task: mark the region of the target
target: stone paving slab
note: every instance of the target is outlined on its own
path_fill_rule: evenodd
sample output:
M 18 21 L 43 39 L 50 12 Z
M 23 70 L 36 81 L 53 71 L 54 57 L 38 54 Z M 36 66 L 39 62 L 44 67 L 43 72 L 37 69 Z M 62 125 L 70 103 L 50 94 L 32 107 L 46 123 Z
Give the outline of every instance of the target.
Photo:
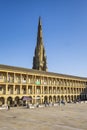
M 83 103 L 84 104 L 67 104 L 64 106 L 65 105 L 50 107 L 39 108 L 31 109 L 27 109 L 22 107 L 12 108 L 9 110 L 0 110 L 0 130 L 87 130 L 87 104 Z

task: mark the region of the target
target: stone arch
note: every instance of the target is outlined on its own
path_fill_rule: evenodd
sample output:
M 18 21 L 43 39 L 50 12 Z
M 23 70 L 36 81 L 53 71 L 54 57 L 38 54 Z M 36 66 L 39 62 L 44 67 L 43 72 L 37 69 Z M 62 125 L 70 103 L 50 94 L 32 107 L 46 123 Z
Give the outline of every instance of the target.
M 46 96 L 44 96 L 44 102 L 48 102 L 48 97 Z
M 67 95 L 65 95 L 65 102 L 67 102 Z
M 70 95 L 68 95 L 67 100 L 68 101 L 70 101 Z
M 55 104 L 56 100 L 56 96 L 53 96 L 53 101 Z
M 4 97 L 0 97 L 0 105 L 6 104 L 5 103 L 5 98 Z
M 49 96 L 49 102 L 52 102 L 52 96 Z
M 64 101 L 64 96 L 62 94 L 61 99 L 61 101 Z
M 7 104 L 11 106 L 13 104 L 13 100 L 12 97 L 9 96 L 7 99 Z
M 19 105 L 20 99 L 18 96 L 16 96 L 14 102 L 15 105 Z
M 60 96 L 57 96 L 57 102 L 61 101 L 60 100 Z
M 71 95 L 71 101 L 73 101 L 73 95 Z
M 78 100 L 77 99 L 75 94 L 73 98 L 74 98 L 74 101 Z
M 81 100 L 80 99 L 80 95 L 77 95 L 77 101 Z
M 83 100 L 83 94 L 80 95 L 80 100 Z

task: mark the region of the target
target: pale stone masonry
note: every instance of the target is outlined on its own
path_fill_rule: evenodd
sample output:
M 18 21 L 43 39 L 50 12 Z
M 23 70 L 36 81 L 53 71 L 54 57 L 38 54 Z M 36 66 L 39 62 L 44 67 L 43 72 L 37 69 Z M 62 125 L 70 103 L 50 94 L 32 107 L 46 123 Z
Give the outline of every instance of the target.
M 43 44 L 42 35 L 42 31 L 41 18 L 39 18 L 38 28 L 37 41 L 36 47 L 35 50 L 35 54 L 33 58 L 33 69 L 22 68 L 20 67 L 16 67 L 4 65 L 0 65 L 0 105 L 6 104 L 10 104 L 11 105 L 15 103 L 18 105 L 19 105 L 21 99 L 25 98 L 29 99 L 28 102 L 34 104 L 39 103 L 41 104 L 45 102 L 53 102 L 53 103 L 62 101 L 66 102 L 70 102 L 80 100 L 87 100 L 87 78 L 80 77 L 62 74 L 53 73 L 51 72 L 47 72 L 47 62 L 44 45 Z
M 51 102 L 58 102 L 62 100 L 66 102 L 70 101 L 74 101 L 78 99 L 80 100 L 84 100 L 87 99 L 87 78 L 78 77 L 74 76 L 60 74 L 48 72 L 35 70 L 23 68 L 10 66 L 4 65 L 0 65 L 0 104 L 4 104 L 9 102 L 11 104 L 16 101 L 17 104 L 19 104 L 19 100 L 23 98 L 25 96 L 30 98 L 31 100 L 28 102 L 35 104 L 38 102 L 39 103 L 44 103 L 44 101 Z

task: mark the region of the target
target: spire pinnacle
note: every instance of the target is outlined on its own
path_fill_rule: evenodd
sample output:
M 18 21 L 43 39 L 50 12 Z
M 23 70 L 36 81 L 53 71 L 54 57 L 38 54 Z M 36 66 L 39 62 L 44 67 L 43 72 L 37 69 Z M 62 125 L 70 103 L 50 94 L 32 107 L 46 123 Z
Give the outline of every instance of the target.
M 35 54 L 33 58 L 33 67 L 31 68 L 43 71 L 47 71 L 47 60 L 45 52 L 45 49 L 43 43 L 42 34 L 42 30 L 41 17 L 39 17 L 38 27 L 37 38 L 37 42 L 35 50 Z
M 39 16 L 39 24 L 41 27 L 41 16 Z
M 37 39 L 43 39 L 42 38 L 42 26 L 41 21 L 41 17 L 39 17 L 38 28 L 38 32 Z M 39 40 L 37 40 L 37 41 L 38 41 Z

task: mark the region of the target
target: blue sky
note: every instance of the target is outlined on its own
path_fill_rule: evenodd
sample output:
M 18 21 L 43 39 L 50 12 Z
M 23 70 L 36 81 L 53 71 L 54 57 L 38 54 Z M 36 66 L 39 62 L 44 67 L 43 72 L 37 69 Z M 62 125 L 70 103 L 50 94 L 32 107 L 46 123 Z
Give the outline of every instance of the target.
M 87 0 L 0 0 L 0 64 L 4 64 L 14 66 L 18 66 L 28 68 L 32 68 L 32 66 L 34 51 L 36 44 L 37 33 L 38 19 L 40 15 L 42 19 L 43 38 L 44 44 L 44 45 L 46 49 L 47 60 L 48 66 L 48 71 L 65 74 L 74 75 L 85 77 L 87 77 Z

